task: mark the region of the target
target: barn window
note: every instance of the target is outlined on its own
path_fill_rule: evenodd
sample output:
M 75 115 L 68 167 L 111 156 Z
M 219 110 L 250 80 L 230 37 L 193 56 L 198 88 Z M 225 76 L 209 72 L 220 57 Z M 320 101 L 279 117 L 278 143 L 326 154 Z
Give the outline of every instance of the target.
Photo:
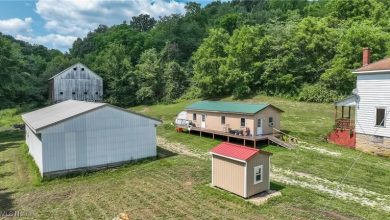
M 259 165 L 259 166 L 254 167 L 254 184 L 257 184 L 262 182 L 263 181 L 262 176 L 263 178 L 263 165 Z
M 196 113 L 193 113 L 193 121 L 196 121 L 197 120 Z
M 385 126 L 385 109 L 383 108 L 377 108 L 376 111 L 376 126 L 383 127 Z
M 95 92 L 96 95 L 98 95 L 98 92 Z
M 225 116 L 221 116 L 221 124 L 224 125 L 225 123 Z
M 87 92 L 84 92 L 85 95 L 87 95 Z
M 63 95 L 63 92 L 58 93 L 61 95 Z
M 73 70 L 76 71 L 77 69 L 77 67 L 74 67 Z
M 241 127 L 245 127 L 245 118 L 241 118 L 241 124 L 240 122 Z
M 81 71 L 84 71 L 84 68 L 81 68 Z
M 75 95 L 75 92 L 72 92 L 72 95 Z

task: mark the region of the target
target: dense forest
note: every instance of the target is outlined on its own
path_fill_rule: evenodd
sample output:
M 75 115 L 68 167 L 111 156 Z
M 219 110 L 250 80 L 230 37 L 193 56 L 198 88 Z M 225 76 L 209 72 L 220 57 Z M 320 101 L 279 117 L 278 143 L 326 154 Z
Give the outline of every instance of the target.
M 215 1 L 202 8 L 200 4 L 191 2 L 186 5 L 186 13 L 182 15 L 174 14 L 156 19 L 144 14 L 133 17 L 120 24 L 109 27 L 102 25 L 82 39 L 77 39 L 70 50 L 64 54 L 56 50 L 51 50 L 39 45 L 32 45 L 0 34 L 0 108 L 17 104 L 32 103 L 44 104 L 47 99 L 47 79 L 73 63 L 82 62 L 104 78 L 105 100 L 116 105 L 128 106 L 161 102 L 171 102 L 179 98 L 214 98 L 232 95 L 238 99 L 261 93 L 269 95 L 285 96 L 304 101 L 319 102 L 328 102 L 349 94 L 354 87 L 355 78 L 351 71 L 361 65 L 361 47 L 371 47 L 373 52 L 372 60 L 378 60 L 390 54 L 390 0 L 277 0 L 237 1 L 229 2 Z

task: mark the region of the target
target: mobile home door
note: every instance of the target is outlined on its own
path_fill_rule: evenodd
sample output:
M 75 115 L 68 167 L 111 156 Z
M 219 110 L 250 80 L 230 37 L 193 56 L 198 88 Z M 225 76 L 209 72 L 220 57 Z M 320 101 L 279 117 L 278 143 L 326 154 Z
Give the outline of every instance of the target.
M 257 125 L 256 134 L 259 135 L 263 135 L 263 130 L 262 126 L 263 122 L 262 124 L 262 119 L 258 118 L 260 119 L 257 119 Z
M 201 119 L 201 128 L 205 128 L 206 126 L 206 121 L 205 123 L 206 117 L 206 115 L 204 114 L 202 114 Z

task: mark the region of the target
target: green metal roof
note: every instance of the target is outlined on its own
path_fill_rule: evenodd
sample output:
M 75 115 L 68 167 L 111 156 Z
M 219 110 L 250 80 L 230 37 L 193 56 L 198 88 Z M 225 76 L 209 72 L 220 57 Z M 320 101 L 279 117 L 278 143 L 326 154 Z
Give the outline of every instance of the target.
M 231 102 L 215 101 L 199 101 L 201 102 L 197 102 L 190 105 L 185 108 L 187 110 L 196 110 L 211 111 L 222 112 L 241 113 L 254 114 L 264 109 L 270 105 L 266 103 L 252 103 L 254 104 L 248 103 Z M 281 111 L 281 110 L 275 107 L 273 108 L 275 108 Z

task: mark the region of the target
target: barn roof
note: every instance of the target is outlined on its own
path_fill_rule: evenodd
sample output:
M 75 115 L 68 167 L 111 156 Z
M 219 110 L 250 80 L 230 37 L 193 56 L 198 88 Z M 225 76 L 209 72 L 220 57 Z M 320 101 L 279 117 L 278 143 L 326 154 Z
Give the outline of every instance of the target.
M 246 161 L 253 157 L 255 155 L 259 153 L 262 154 L 272 155 L 271 153 L 257 149 L 235 144 L 224 142 L 215 147 L 210 151 L 211 153 L 212 154 L 232 159 L 242 161 Z
M 212 101 L 200 101 L 190 105 L 185 108 L 187 110 L 198 110 L 203 111 L 222 112 L 237 113 L 241 113 L 254 114 L 270 106 L 282 112 L 280 109 L 267 103 L 246 103 L 234 102 Z
M 367 65 L 355 70 L 354 73 L 360 73 L 381 71 L 386 71 L 386 70 L 390 72 L 390 57 L 386 58 L 385 58 Z
M 95 75 L 99 78 L 102 79 L 100 76 L 93 71 L 91 70 L 85 65 L 81 63 L 78 63 L 74 64 L 65 69 L 51 77 L 51 78 L 48 79 L 51 80 L 55 78 L 60 75 L 76 66 L 81 66 L 88 70 L 90 72 Z
M 72 100 L 61 102 L 38 110 L 23 114 L 22 118 L 27 125 L 36 132 L 36 131 L 50 126 L 66 120 L 77 116 L 100 108 L 105 106 L 109 106 L 114 108 L 144 117 L 160 122 L 158 119 L 153 118 L 137 113 L 133 112 L 114 106 L 104 103 L 89 102 Z

